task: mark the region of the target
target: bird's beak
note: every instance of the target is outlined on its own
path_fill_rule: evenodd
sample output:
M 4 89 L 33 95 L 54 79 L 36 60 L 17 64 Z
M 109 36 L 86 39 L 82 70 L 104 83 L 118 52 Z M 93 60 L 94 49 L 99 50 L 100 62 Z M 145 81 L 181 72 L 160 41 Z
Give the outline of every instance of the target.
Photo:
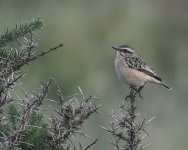
M 116 47 L 111 47 L 115 50 L 118 51 L 120 50 Z

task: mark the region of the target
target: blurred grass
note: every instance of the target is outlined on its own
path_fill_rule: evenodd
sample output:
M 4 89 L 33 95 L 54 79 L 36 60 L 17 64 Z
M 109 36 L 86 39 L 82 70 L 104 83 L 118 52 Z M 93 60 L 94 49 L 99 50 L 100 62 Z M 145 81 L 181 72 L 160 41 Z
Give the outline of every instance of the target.
M 52 1 L 48 0 L 35 0 L 31 1 L 27 0 L 2 0 L 0 3 L 0 32 L 5 31 L 7 27 L 14 27 L 15 24 L 36 16 L 41 16 L 46 22 L 46 29 L 39 34 L 42 51 L 62 42 L 65 46 L 61 49 L 32 63 L 27 67 L 23 68 L 28 74 L 23 81 L 28 87 L 28 89 L 32 89 L 36 88 L 40 81 L 49 79 L 51 77 L 56 78 L 63 90 L 65 95 L 69 95 L 78 92 L 77 86 L 80 85 L 83 91 L 88 95 L 93 94 L 103 99 L 98 103 L 102 103 L 102 115 L 99 115 L 87 122 L 86 129 L 91 137 L 95 138 L 99 137 L 100 139 L 95 149 L 112 149 L 108 135 L 103 132 L 98 126 L 100 124 L 106 127 L 110 117 L 108 119 L 112 109 L 117 109 L 122 102 L 129 88 L 117 80 L 114 69 L 114 63 L 115 53 L 110 47 L 126 43 L 132 46 L 143 59 L 154 68 L 159 75 L 174 89 L 170 92 L 165 89 L 157 85 L 147 85 L 143 91 L 144 100 L 138 102 L 141 113 L 149 118 L 153 116 L 158 116 L 148 127 L 150 135 L 146 142 L 151 142 L 152 146 L 148 148 L 154 150 L 162 149 L 169 150 L 186 149 L 188 145 L 186 141 L 188 137 L 187 131 L 188 119 L 186 115 L 188 111 L 187 107 L 188 103 L 186 94 L 188 87 L 188 79 L 187 81 L 188 71 L 187 67 L 188 61 L 188 46 L 187 42 L 188 38 L 188 34 L 187 25 L 188 27 L 187 8 L 188 2 L 183 0 L 177 1 L 173 0 L 161 1 L 148 0 L 138 1 L 107 0 L 109 1 L 74 0 L 70 1 L 66 0 L 56 0 Z

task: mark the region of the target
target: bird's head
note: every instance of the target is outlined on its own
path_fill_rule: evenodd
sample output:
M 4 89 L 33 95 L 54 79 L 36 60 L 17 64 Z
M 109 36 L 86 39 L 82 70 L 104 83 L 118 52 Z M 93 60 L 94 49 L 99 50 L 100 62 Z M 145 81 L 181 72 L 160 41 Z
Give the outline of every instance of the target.
M 120 55 L 124 56 L 128 56 L 134 54 L 135 53 L 133 49 L 134 48 L 129 47 L 131 46 L 126 45 L 122 45 L 118 47 L 112 47 L 113 49 L 117 51 Z

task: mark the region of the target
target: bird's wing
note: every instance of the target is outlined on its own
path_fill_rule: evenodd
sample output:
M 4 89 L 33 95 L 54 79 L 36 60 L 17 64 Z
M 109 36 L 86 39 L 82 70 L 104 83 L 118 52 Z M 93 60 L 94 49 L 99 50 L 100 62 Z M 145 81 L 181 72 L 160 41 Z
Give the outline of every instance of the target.
M 152 68 L 147 65 L 141 58 L 137 57 L 125 57 L 125 61 L 126 63 L 129 67 L 144 73 L 155 78 L 156 79 L 160 81 L 161 81 L 163 80 L 159 77 L 157 75 L 152 69 Z

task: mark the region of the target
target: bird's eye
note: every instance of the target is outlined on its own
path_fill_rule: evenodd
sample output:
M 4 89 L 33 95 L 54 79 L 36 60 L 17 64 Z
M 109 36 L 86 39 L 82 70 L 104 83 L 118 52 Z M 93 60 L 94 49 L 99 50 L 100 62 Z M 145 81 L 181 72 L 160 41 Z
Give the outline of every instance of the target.
M 122 50 L 126 53 L 130 52 L 128 51 L 127 50 L 127 49 Z
M 126 55 L 131 55 L 133 53 L 131 51 L 127 49 L 123 49 L 122 52 L 128 54 Z
M 129 52 L 131 51 L 129 51 L 126 49 L 125 49 L 122 51 L 128 55 L 132 54 Z

